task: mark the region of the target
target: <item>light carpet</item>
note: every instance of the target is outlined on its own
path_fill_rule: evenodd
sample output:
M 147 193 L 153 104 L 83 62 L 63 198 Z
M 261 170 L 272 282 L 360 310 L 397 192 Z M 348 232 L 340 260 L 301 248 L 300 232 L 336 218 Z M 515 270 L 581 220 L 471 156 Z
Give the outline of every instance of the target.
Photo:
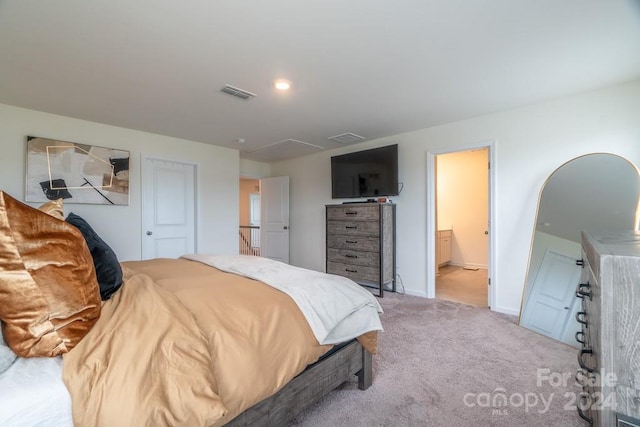
M 581 390 L 575 383 L 574 376 L 577 366 L 576 349 L 518 326 L 515 318 L 468 305 L 437 299 L 427 299 L 390 293 L 380 300 L 385 312 L 382 319 L 385 330 L 379 337 L 379 354 L 374 356 L 373 385 L 366 391 L 357 390 L 357 380 L 346 383 L 296 418 L 289 426 L 554 426 L 584 426 L 575 409 L 575 398 Z

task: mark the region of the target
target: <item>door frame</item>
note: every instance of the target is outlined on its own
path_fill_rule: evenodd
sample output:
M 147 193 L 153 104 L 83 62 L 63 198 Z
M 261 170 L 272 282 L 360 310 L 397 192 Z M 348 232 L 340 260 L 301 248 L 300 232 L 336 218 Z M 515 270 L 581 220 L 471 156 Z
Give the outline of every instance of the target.
M 144 194 L 145 189 L 146 163 L 147 160 L 155 160 L 183 164 L 193 166 L 194 180 L 194 234 L 193 238 L 194 246 L 194 252 L 197 253 L 198 249 L 199 224 L 198 220 L 200 216 L 199 213 L 200 206 L 199 195 L 199 163 L 185 160 L 178 160 L 153 154 L 141 153 L 140 156 L 141 160 L 140 187 L 140 196 L 141 206 L 140 211 L 141 215 L 140 236 L 140 259 L 143 259 L 143 245 L 145 222 L 145 209 L 149 207 L 145 207 Z
M 498 284 L 495 278 L 495 243 L 497 234 L 495 225 L 496 203 L 495 191 L 496 151 L 496 140 L 490 140 L 458 146 L 427 150 L 426 182 L 427 186 L 426 209 L 427 216 L 426 239 L 426 251 L 427 255 L 426 270 L 427 283 L 426 292 L 428 298 L 435 298 L 436 280 L 437 269 L 435 264 L 436 232 L 437 228 L 436 219 L 436 156 L 439 155 L 485 148 L 488 149 L 489 168 L 488 173 L 489 186 L 488 190 L 489 224 L 488 273 L 488 279 L 491 283 L 488 287 L 488 305 L 492 311 L 496 306 L 496 288 Z

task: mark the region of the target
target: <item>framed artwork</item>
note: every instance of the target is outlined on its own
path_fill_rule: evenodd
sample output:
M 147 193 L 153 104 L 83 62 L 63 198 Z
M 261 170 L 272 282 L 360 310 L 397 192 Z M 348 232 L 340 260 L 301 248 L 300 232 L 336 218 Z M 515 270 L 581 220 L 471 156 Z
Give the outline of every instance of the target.
M 75 203 L 121 205 L 129 205 L 129 151 L 36 137 L 27 136 L 26 172 L 26 202 L 43 202 L 63 198 L 65 203 Z

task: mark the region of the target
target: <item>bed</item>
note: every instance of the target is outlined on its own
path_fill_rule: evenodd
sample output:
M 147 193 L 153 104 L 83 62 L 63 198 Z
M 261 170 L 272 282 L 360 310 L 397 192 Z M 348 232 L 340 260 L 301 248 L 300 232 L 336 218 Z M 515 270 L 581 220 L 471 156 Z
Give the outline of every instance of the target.
M 161 259 L 120 263 L 122 284 L 116 288 L 109 273 L 104 284 L 98 281 L 100 267 L 114 262 L 96 261 L 90 240 L 57 216 L 54 221 L 0 192 L 0 254 L 3 264 L 0 273 L 0 316 L 3 334 L 13 349 L 22 356 L 0 375 L 0 425 L 10 425 L 29 412 L 31 425 L 47 425 L 52 416 L 58 421 L 53 425 L 173 425 L 198 426 L 243 425 L 281 425 L 355 374 L 362 390 L 372 383 L 372 353 L 376 352 L 377 332 L 382 329 L 378 314 L 382 311 L 374 296 L 348 279 L 297 268 L 258 257 L 193 255 L 177 259 Z M 69 267 L 78 276 L 73 283 L 54 284 L 71 290 L 42 288 L 40 298 L 45 300 L 49 319 L 36 327 L 32 323 L 43 316 L 29 316 L 27 328 L 14 304 L 8 304 L 9 289 L 16 286 L 16 276 L 29 285 L 51 279 L 51 271 L 43 273 L 51 265 Z M 71 261 L 42 263 L 43 253 L 73 254 Z M 38 398 L 25 383 L 49 390 L 46 398 Z M 47 233 L 47 243 L 33 250 L 35 235 Z M 31 408 L 16 404 L 17 394 L 30 396 Z M 16 233 L 17 224 L 27 216 L 30 230 Z M 63 232 L 73 234 L 72 242 L 67 242 L 58 235 Z M 11 384 L 16 392 L 10 396 L 3 391 Z M 109 291 L 108 299 L 101 301 L 100 291 Z M 72 300 L 57 301 L 71 291 Z M 86 264 L 94 269 L 87 280 Z M 32 259 L 38 253 L 38 263 Z

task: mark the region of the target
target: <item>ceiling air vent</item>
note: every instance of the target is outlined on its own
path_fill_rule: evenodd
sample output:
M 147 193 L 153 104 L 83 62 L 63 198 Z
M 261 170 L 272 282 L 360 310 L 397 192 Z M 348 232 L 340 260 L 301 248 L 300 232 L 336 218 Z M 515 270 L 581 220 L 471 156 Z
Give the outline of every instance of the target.
M 276 142 L 242 154 L 241 157 L 257 161 L 269 162 L 283 160 L 302 156 L 315 153 L 323 150 L 325 148 L 309 143 L 293 139 L 288 139 L 288 140 Z
M 228 84 L 225 84 L 221 91 L 222 92 L 244 100 L 249 100 L 257 96 L 256 94 L 243 90 Z
M 339 135 L 333 136 L 328 138 L 329 140 L 340 143 L 345 144 L 353 143 L 362 141 L 366 138 L 364 137 L 353 133 L 347 132 L 349 133 L 344 133 Z

